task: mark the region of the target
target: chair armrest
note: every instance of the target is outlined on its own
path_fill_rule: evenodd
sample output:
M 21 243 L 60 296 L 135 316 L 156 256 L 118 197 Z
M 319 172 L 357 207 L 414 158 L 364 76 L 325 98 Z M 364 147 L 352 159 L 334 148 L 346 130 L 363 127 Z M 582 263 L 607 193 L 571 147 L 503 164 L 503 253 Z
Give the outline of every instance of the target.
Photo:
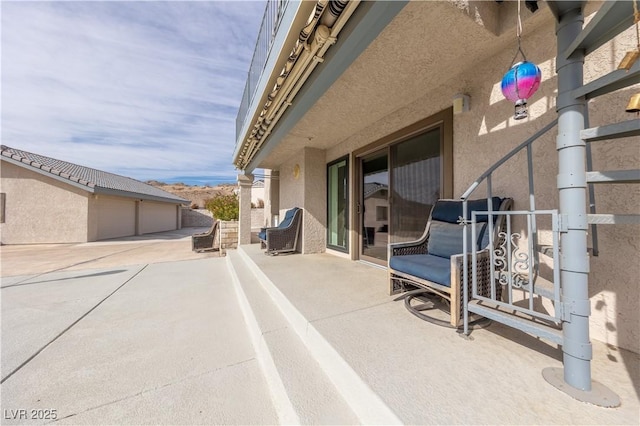
M 388 245 L 388 257 L 405 255 L 414 254 L 428 254 L 427 245 L 428 238 L 424 238 L 424 239 L 400 243 L 393 243 Z

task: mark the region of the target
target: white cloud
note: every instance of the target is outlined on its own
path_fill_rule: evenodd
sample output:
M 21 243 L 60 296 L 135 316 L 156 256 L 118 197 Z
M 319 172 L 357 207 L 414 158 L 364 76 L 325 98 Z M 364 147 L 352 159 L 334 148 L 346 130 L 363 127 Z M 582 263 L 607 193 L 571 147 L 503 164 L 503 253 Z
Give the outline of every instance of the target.
M 169 179 L 173 177 L 210 176 L 229 181 L 236 179 L 231 159 L 235 141 L 235 120 L 265 4 L 263 0 L 259 2 L 215 1 L 127 2 L 2 2 L 2 143 L 12 147 L 140 179 Z

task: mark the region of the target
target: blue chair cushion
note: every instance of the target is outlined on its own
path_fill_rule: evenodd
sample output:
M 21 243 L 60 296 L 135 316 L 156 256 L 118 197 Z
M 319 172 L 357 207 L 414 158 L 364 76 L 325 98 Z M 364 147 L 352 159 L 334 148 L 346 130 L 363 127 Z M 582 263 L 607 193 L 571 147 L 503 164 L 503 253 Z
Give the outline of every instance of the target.
M 429 254 L 442 257 L 449 259 L 453 255 L 459 254 L 463 253 L 463 236 L 464 226 L 458 224 L 435 221 L 431 221 L 427 250 Z M 476 225 L 477 238 L 472 238 L 472 227 L 467 225 L 468 239 L 468 251 L 471 252 L 485 247 L 488 243 L 488 234 L 486 231 L 487 223 Z
M 391 257 L 389 264 L 391 269 L 446 286 L 450 288 L 450 278 L 451 274 L 450 259 L 427 254 L 421 254 L 417 255 L 409 255 L 395 256 Z
M 258 238 L 263 241 L 266 241 L 266 230 L 264 230 L 258 233 Z
M 278 226 L 278 228 L 284 228 L 289 227 L 291 223 L 297 210 L 300 210 L 296 207 L 294 207 L 286 212 L 285 215 L 284 219 L 282 221 Z
M 462 201 L 454 200 L 438 200 L 435 205 L 432 212 L 432 220 L 441 221 L 451 223 L 458 223 L 459 218 L 463 216 L 462 209 L 463 205 Z M 488 211 L 488 206 L 487 199 L 480 199 L 476 200 L 468 200 L 468 215 L 467 219 L 471 219 L 471 211 Z M 502 199 L 498 197 L 492 197 L 492 210 L 495 211 L 499 210 Z M 477 215 L 477 222 L 488 222 L 488 218 L 487 215 Z

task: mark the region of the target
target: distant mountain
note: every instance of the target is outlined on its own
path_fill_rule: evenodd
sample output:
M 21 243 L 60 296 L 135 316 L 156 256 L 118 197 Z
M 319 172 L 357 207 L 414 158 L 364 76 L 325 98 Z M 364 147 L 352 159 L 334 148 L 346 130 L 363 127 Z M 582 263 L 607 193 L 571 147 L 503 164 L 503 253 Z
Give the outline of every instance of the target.
M 146 183 L 190 201 L 192 207 L 200 208 L 204 208 L 205 201 L 217 195 L 228 195 L 233 193 L 237 186 L 233 184 L 223 184 L 212 187 L 210 186 L 194 186 L 181 183 L 173 183 L 169 184 L 154 180 L 149 180 Z

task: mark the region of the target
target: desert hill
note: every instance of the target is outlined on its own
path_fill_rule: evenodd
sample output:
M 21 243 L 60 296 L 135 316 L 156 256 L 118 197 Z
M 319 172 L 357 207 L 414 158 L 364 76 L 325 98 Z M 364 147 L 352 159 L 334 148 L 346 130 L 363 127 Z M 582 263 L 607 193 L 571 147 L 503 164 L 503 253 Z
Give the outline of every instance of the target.
M 223 184 L 215 186 L 194 186 L 181 183 L 174 183 L 170 184 L 154 180 L 145 182 L 148 184 L 190 201 L 192 207 L 203 208 L 206 200 L 212 198 L 217 195 L 227 195 L 232 194 L 237 187 L 235 184 Z

